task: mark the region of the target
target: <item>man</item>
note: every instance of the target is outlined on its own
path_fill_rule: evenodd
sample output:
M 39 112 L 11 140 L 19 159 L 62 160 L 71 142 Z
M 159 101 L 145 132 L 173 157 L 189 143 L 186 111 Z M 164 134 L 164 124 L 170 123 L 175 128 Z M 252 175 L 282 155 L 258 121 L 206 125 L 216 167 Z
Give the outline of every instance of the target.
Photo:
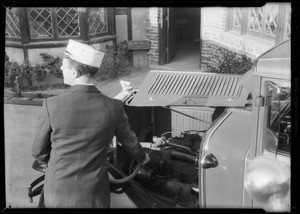
M 65 52 L 66 57 L 63 60 L 61 68 L 63 72 L 64 79 L 64 83 L 72 86 L 67 92 L 58 96 L 52 97 L 44 101 L 41 113 L 39 117 L 32 150 L 32 155 L 41 162 L 47 165 L 43 192 L 40 201 L 44 201 L 45 208 L 107 208 L 110 204 L 110 195 L 108 174 L 107 167 L 107 147 L 115 135 L 119 141 L 134 159 L 140 162 L 148 162 L 149 156 L 144 151 L 139 143 L 135 134 L 130 129 L 127 116 L 124 111 L 124 107 L 122 102 L 118 100 L 109 98 L 101 93 L 92 83 L 92 79 L 100 67 L 104 54 L 87 45 L 71 40 L 70 40 Z

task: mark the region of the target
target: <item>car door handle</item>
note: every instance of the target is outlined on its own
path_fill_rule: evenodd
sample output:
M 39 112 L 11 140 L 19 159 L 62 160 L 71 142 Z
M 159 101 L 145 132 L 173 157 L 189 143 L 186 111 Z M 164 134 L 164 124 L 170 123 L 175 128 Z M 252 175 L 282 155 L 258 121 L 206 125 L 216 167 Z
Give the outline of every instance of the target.
M 203 169 L 214 168 L 217 166 L 218 166 L 218 161 L 216 157 L 212 154 L 207 155 L 209 154 L 207 154 L 202 160 L 201 162 L 201 166 Z

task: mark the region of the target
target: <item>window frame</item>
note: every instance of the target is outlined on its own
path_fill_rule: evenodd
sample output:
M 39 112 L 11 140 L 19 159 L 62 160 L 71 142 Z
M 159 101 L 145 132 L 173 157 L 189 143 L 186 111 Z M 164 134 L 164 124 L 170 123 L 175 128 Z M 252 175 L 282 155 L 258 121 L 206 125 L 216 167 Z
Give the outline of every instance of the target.
M 91 39 L 98 38 L 104 36 L 110 35 L 114 35 L 115 30 L 114 29 L 114 9 L 109 7 L 104 7 L 107 12 L 107 23 L 108 31 L 104 33 L 98 33 L 95 35 L 90 36 L 89 34 L 88 17 L 88 13 L 87 15 L 88 8 L 82 7 L 74 7 L 78 10 L 79 32 L 79 36 L 70 36 L 60 37 L 58 36 L 57 15 L 57 11 L 60 7 L 55 7 L 51 8 L 51 14 L 53 33 L 53 37 L 49 38 L 31 38 L 30 33 L 29 17 L 28 16 L 29 8 L 25 7 L 18 8 L 21 38 L 4 37 L 8 41 L 12 41 L 21 42 L 22 44 L 26 44 L 40 42 L 63 41 L 69 40 L 71 38 L 76 39 L 80 39 L 84 41 L 88 41 Z M 41 8 L 43 7 L 38 7 Z
M 249 35 L 250 36 L 261 38 L 275 42 L 275 44 L 278 44 L 285 40 L 291 38 L 286 36 L 288 26 L 287 21 L 289 13 L 288 9 L 289 10 L 291 11 L 291 5 L 286 3 L 277 3 L 275 4 L 279 4 L 278 19 L 276 36 L 272 36 L 268 35 L 263 32 L 260 33 L 256 32 L 252 32 L 248 28 L 249 24 L 248 20 L 251 8 L 247 7 L 242 7 L 228 8 L 226 27 L 226 31 L 243 36 Z M 234 14 L 236 9 L 240 9 L 241 11 L 242 18 L 241 23 L 241 27 L 242 28 L 238 29 L 234 26 Z M 266 8 L 264 5 L 263 10 L 263 27 L 265 24 L 265 20 Z

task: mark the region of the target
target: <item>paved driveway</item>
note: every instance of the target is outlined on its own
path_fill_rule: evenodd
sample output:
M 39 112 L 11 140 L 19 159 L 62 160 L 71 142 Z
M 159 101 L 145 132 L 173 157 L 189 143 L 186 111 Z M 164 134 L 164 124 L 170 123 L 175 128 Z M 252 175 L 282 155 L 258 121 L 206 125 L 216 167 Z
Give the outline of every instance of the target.
M 6 203 L 7 207 L 18 208 L 28 207 L 28 208 L 37 206 L 38 197 L 35 197 L 33 203 L 29 203 L 29 200 L 27 196 L 27 187 L 30 182 L 39 177 L 42 173 L 32 169 L 32 164 L 34 160 L 31 154 L 32 138 L 34 129 L 36 125 L 38 114 L 42 106 L 17 105 L 5 104 L 4 107 L 5 151 L 5 169 L 6 191 Z

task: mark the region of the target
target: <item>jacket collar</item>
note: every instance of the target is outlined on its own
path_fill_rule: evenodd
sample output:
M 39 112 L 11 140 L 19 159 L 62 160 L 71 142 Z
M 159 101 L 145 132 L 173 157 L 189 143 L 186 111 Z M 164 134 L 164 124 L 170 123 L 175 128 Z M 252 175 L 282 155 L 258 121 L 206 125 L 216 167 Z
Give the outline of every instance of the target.
M 70 90 L 73 91 L 88 92 L 92 92 L 101 93 L 97 88 L 96 86 L 92 85 L 81 85 L 77 84 L 72 86 L 71 86 Z

